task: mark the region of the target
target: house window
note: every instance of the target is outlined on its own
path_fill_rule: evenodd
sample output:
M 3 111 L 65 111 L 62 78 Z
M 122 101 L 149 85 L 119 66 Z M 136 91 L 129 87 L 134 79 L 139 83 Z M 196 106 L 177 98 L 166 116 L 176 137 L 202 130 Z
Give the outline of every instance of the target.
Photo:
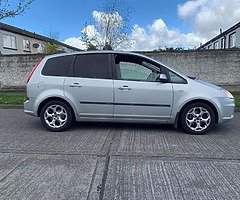
M 26 51 L 30 51 L 30 41 L 26 39 L 23 39 L 23 50 Z
M 214 42 L 213 48 L 216 49 L 218 49 L 218 41 L 216 42 Z
M 211 45 L 210 46 L 209 44 L 208 49 L 211 49 Z
M 17 49 L 16 38 L 15 36 L 4 34 L 3 37 L 3 46 L 4 48 Z
M 229 35 L 229 48 L 232 48 L 236 46 L 236 32 Z
M 224 37 L 222 38 L 221 39 L 221 49 L 225 49 L 225 41 L 226 41 Z

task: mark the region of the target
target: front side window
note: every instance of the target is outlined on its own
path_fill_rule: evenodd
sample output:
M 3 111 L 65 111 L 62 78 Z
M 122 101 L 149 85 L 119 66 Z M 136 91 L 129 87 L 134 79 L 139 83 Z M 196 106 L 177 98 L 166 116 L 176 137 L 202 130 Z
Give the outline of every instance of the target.
M 159 76 L 160 70 L 158 67 L 146 61 L 142 60 L 138 58 L 128 57 L 122 55 L 118 55 L 116 58 L 117 78 L 118 79 L 122 80 L 139 81 L 156 81 L 157 77 Z
M 233 33 L 229 35 L 229 48 L 232 48 L 236 46 L 236 33 Z
M 109 65 L 108 54 L 84 54 L 82 55 L 78 55 L 75 60 L 73 71 L 73 75 L 74 77 L 89 78 L 103 79 L 107 79 L 111 78 L 109 69 Z
M 4 34 L 3 37 L 3 46 L 4 48 L 17 49 L 16 38 L 15 36 Z
M 30 41 L 26 39 L 23 39 L 23 50 L 26 51 L 30 51 Z

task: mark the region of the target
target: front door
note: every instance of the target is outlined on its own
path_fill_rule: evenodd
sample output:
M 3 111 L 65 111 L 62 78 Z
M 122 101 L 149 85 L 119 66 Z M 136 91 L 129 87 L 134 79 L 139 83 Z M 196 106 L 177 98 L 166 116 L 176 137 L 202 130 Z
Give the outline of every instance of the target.
M 171 83 L 162 83 L 156 80 L 161 72 L 161 67 L 144 58 L 142 58 L 137 56 L 120 54 L 115 56 L 115 60 L 116 76 L 114 82 L 114 92 L 115 96 L 114 107 L 114 117 L 131 118 L 157 119 L 162 120 L 170 119 L 172 107 L 173 101 L 173 91 Z

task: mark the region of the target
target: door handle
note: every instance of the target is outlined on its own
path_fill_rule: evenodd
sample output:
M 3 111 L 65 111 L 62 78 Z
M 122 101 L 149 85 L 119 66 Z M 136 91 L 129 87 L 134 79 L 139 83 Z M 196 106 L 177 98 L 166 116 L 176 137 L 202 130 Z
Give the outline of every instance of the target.
M 117 88 L 120 90 L 131 90 L 132 88 L 127 85 L 124 85 L 124 86 Z
M 78 83 L 72 83 L 74 84 L 70 84 L 69 87 L 75 88 L 79 88 L 83 86 Z

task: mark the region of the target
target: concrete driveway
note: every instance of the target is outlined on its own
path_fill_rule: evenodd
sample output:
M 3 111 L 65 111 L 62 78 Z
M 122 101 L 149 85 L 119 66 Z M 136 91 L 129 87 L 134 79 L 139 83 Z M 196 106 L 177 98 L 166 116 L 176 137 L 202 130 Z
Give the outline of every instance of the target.
M 190 135 L 174 130 L 172 126 L 160 125 L 151 125 L 100 123 L 79 123 L 67 132 L 57 133 L 48 132 L 42 127 L 38 118 L 29 117 L 24 114 L 22 110 L 14 109 L 0 109 L 0 199 L 6 200 L 11 199 L 80 199 L 132 199 L 165 199 L 233 199 L 240 200 L 240 113 L 236 113 L 234 120 L 227 124 L 216 126 L 213 132 L 202 136 Z

